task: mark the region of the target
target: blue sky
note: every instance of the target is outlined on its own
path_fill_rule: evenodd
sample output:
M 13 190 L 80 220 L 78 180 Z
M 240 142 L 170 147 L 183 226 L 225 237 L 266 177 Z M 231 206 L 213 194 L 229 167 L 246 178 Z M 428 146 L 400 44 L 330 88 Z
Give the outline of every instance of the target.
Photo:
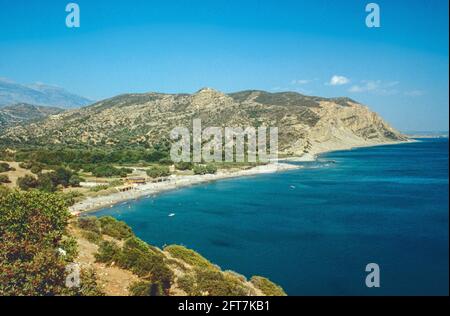
M 65 25 L 65 5 L 71 1 L 53 0 L 0 0 L 0 76 L 22 83 L 41 82 L 58 85 L 78 94 L 98 100 L 122 93 L 155 91 L 168 92 L 193 92 L 206 86 L 226 92 L 248 89 L 261 89 L 271 91 L 289 90 L 320 96 L 348 96 L 368 105 L 400 130 L 448 130 L 449 93 L 448 88 L 448 1 L 444 0 L 377 0 L 381 10 L 381 28 L 367 28 L 365 24 L 365 5 L 371 1 L 355 0 L 263 1 L 249 0 L 171 1 L 77 0 L 81 11 L 81 27 L 69 29 Z

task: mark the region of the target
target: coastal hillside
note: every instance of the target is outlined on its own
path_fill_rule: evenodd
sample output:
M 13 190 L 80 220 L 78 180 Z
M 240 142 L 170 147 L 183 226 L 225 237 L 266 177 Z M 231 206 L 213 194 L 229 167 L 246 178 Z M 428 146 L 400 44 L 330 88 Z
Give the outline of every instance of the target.
M 0 109 L 0 132 L 5 129 L 9 127 L 15 126 L 29 122 L 39 120 L 55 114 L 61 113 L 63 110 L 59 108 L 39 106 L 25 103 L 19 103 L 13 105 L 2 107 Z
M 75 261 L 85 269 L 93 270 L 97 278 L 97 284 L 102 288 L 106 295 L 116 295 L 158 296 L 162 295 L 179 296 L 286 296 L 283 289 L 266 278 L 258 276 L 254 276 L 249 280 L 244 276 L 232 271 L 224 271 L 196 252 L 183 246 L 176 245 L 167 246 L 162 249 L 148 244 L 136 237 L 132 231 L 126 224 L 111 217 L 80 217 L 70 224 L 70 232 L 76 237 L 78 245 L 78 255 Z
M 201 118 L 203 127 L 214 126 L 267 126 L 279 128 L 279 154 L 289 156 L 298 156 L 330 150 L 400 141 L 408 139 L 387 124 L 382 118 L 365 106 L 349 98 L 325 98 L 308 96 L 293 92 L 275 93 L 253 90 L 227 94 L 209 88 L 205 88 L 193 94 L 164 94 L 160 93 L 128 94 L 101 101 L 90 106 L 53 115 L 43 121 L 7 129 L 0 137 L 0 142 L 4 144 L 22 144 L 45 145 L 50 144 L 96 146 L 134 145 L 139 146 L 158 143 L 161 139 L 168 139 L 170 130 L 177 126 L 185 126 L 192 129 L 192 119 Z
M 194 251 L 179 245 L 170 245 L 161 249 L 148 244 L 138 238 L 127 224 L 110 217 L 83 217 L 73 218 L 66 207 L 71 204 L 71 199 L 60 193 L 46 193 L 37 191 L 21 192 L 0 186 L 0 276 L 0 296 L 56 296 L 97 296 L 101 295 L 124 296 L 175 296 L 179 295 L 202 296 L 286 296 L 284 290 L 264 277 L 254 276 L 249 280 L 244 276 L 232 271 L 224 271 Z

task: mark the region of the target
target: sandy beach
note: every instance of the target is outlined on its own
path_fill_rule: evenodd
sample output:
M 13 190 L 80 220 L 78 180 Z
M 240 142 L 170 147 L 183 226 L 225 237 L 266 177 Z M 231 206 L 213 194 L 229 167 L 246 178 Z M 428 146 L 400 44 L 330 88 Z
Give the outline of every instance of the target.
M 302 168 L 301 166 L 287 163 L 277 162 L 272 163 L 251 168 L 246 170 L 232 171 L 219 171 L 215 174 L 178 176 L 174 175 L 170 176 L 168 181 L 157 183 L 149 183 L 142 185 L 136 186 L 133 190 L 125 192 L 119 192 L 104 196 L 93 197 L 89 197 L 82 201 L 77 203 L 68 209 L 74 215 L 109 207 L 125 201 L 136 199 L 146 196 L 166 191 L 203 183 L 225 179 L 271 173 Z M 379 146 L 389 145 L 393 145 L 406 142 L 385 142 L 387 143 L 378 143 L 360 144 L 356 143 L 339 146 L 335 144 L 323 144 L 306 153 L 299 157 L 279 158 L 283 161 L 302 162 L 316 161 L 319 155 L 329 152 L 340 150 L 350 150 L 355 148 Z M 417 140 L 409 139 L 407 142 L 416 142 Z
M 72 215 L 79 215 L 83 213 L 109 207 L 125 201 L 136 199 L 146 196 L 193 185 L 230 178 L 240 177 L 279 172 L 301 168 L 301 166 L 285 163 L 270 163 L 270 164 L 254 167 L 246 170 L 232 171 L 219 171 L 215 174 L 178 176 L 174 175 L 170 176 L 168 181 L 156 183 L 149 183 L 137 186 L 132 190 L 125 192 L 118 192 L 105 196 L 89 197 L 84 200 L 73 205 L 69 209 Z

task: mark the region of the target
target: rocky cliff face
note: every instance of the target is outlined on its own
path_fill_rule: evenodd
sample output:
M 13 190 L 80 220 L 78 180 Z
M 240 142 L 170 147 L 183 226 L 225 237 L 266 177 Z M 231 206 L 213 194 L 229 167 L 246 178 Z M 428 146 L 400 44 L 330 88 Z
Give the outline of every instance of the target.
M 194 94 L 167 94 L 155 93 L 122 95 L 99 102 L 91 106 L 54 115 L 41 122 L 8 129 L 0 138 L 3 143 L 65 144 L 108 145 L 125 144 L 129 145 L 150 144 L 169 138 L 169 131 L 176 126 L 185 126 L 192 130 L 192 119 L 201 118 L 203 127 L 214 126 L 222 127 L 229 126 L 263 126 L 279 128 L 279 146 L 280 154 L 291 155 L 301 155 L 335 149 L 341 149 L 357 146 L 378 144 L 407 140 L 407 138 L 391 127 L 380 117 L 366 107 L 348 98 L 324 98 L 307 96 L 292 92 L 280 93 L 270 93 L 262 91 L 245 91 L 229 94 L 225 94 L 210 88 L 205 88 Z

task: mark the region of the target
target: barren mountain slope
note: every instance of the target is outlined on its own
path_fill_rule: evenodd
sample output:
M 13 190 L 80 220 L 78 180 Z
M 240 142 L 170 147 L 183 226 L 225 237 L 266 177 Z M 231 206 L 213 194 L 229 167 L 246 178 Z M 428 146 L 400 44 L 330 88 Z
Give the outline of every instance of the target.
M 306 152 L 318 152 L 327 150 L 408 140 L 407 138 L 391 127 L 380 117 L 364 106 L 348 98 L 338 98 L 330 99 L 306 96 L 294 92 L 278 93 L 270 93 L 262 91 L 245 91 L 229 94 L 225 94 L 207 87 L 194 94 L 168 94 L 154 93 L 121 95 L 78 110 L 74 110 L 51 116 L 42 122 L 8 129 L 0 138 L 2 143 L 67 144 L 106 145 L 127 144 L 152 144 L 169 137 L 170 130 L 177 126 L 184 126 L 192 130 L 192 120 L 198 118 L 202 119 L 202 127 L 216 126 L 220 127 L 231 126 L 258 126 L 279 127 L 279 146 L 280 154 L 300 156 Z

